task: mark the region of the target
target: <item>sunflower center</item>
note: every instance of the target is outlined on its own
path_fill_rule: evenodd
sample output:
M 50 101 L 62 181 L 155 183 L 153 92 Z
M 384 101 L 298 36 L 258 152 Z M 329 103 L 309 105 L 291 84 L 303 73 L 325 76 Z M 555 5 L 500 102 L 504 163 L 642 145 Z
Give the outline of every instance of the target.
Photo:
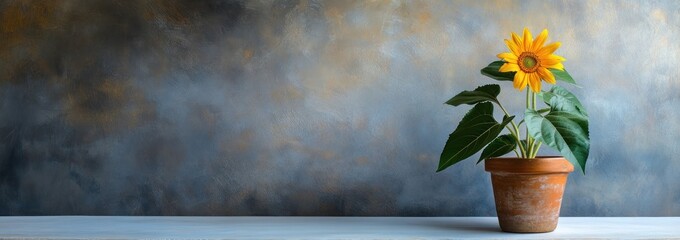
M 534 53 L 530 52 L 524 52 L 519 56 L 518 60 L 518 64 L 521 70 L 528 73 L 535 72 L 538 68 L 540 64 L 538 58 Z

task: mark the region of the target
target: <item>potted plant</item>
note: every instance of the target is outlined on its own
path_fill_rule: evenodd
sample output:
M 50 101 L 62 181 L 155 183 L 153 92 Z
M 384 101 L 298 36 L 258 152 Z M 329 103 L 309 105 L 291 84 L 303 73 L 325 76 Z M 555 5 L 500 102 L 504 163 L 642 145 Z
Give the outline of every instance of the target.
M 568 175 L 576 165 L 584 172 L 589 150 L 588 114 L 576 96 L 564 88 L 556 85 L 547 91 L 542 91 L 542 81 L 555 85 L 557 80 L 572 84 L 576 83 L 563 66 L 564 58 L 553 53 L 560 46 L 560 42 L 544 45 L 549 32 L 545 29 L 534 39 L 529 31 L 525 28 L 522 37 L 511 32 L 511 40 L 504 40 L 510 51 L 496 55 L 502 60 L 493 62 L 481 70 L 481 74 L 499 81 L 512 81 L 513 87 L 521 91 L 526 90 L 526 107 L 522 121 L 517 122 L 516 116 L 510 114 L 497 98 L 501 88 L 497 83 L 481 86 L 471 91 L 463 91 L 445 103 L 456 107 L 465 104 L 473 106 L 450 135 L 441 154 L 437 173 L 481 151 L 477 164 L 485 159 L 485 170 L 490 172 L 499 222 L 501 229 L 507 232 L 550 232 L 556 228 L 565 184 Z M 563 156 L 537 156 L 541 145 L 546 145 L 560 152 Z M 502 111 L 503 118 L 498 122 L 494 117 L 494 104 Z M 515 157 L 499 157 L 514 151 Z M 539 108 L 539 102 L 543 102 L 545 106 Z M 506 129 L 508 134 L 500 134 Z M 523 136 L 521 128 L 525 129 Z

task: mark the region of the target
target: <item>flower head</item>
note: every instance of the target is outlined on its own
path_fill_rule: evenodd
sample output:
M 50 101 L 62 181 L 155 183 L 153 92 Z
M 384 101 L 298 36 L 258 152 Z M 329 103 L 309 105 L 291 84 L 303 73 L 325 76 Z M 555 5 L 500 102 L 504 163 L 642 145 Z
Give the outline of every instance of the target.
M 499 70 L 501 72 L 516 72 L 513 81 L 513 86 L 521 91 L 529 85 L 532 91 L 536 92 L 540 92 L 541 88 L 541 79 L 551 84 L 555 84 L 555 77 L 547 68 L 565 70 L 561 62 L 566 60 L 562 57 L 552 53 L 560 46 L 560 42 L 552 43 L 546 46 L 543 46 L 548 35 L 547 29 L 545 29 L 539 34 L 535 40 L 533 39 L 530 31 L 524 27 L 523 37 L 519 37 L 516 33 L 511 33 L 511 40 L 505 39 L 505 43 L 511 52 L 499 53 L 497 57 L 506 62 Z

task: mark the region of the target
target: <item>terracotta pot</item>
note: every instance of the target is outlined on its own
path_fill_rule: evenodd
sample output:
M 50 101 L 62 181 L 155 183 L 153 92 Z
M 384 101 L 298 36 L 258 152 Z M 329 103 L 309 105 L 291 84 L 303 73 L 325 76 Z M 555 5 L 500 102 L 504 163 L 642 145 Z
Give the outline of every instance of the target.
M 538 157 L 533 159 L 511 158 L 490 158 L 485 161 L 485 170 L 491 173 L 491 177 L 498 218 L 501 229 L 506 232 L 530 233 L 551 232 L 557 227 L 562 198 L 568 174 L 573 171 L 574 166 L 563 157 L 552 156 L 550 157 Z

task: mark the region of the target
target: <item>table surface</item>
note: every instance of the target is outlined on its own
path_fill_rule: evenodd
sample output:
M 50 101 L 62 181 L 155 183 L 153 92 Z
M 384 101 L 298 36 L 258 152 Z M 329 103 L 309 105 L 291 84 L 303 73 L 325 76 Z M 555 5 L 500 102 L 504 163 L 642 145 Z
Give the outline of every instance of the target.
M 562 217 L 557 229 L 552 233 L 532 234 L 516 234 L 500 232 L 496 217 L 140 217 L 118 216 L 48 216 L 26 217 L 13 216 L 0 218 L 0 239 L 463 239 L 467 238 L 508 239 L 627 239 L 680 239 L 680 217 L 650 217 L 646 218 L 602 217 Z

